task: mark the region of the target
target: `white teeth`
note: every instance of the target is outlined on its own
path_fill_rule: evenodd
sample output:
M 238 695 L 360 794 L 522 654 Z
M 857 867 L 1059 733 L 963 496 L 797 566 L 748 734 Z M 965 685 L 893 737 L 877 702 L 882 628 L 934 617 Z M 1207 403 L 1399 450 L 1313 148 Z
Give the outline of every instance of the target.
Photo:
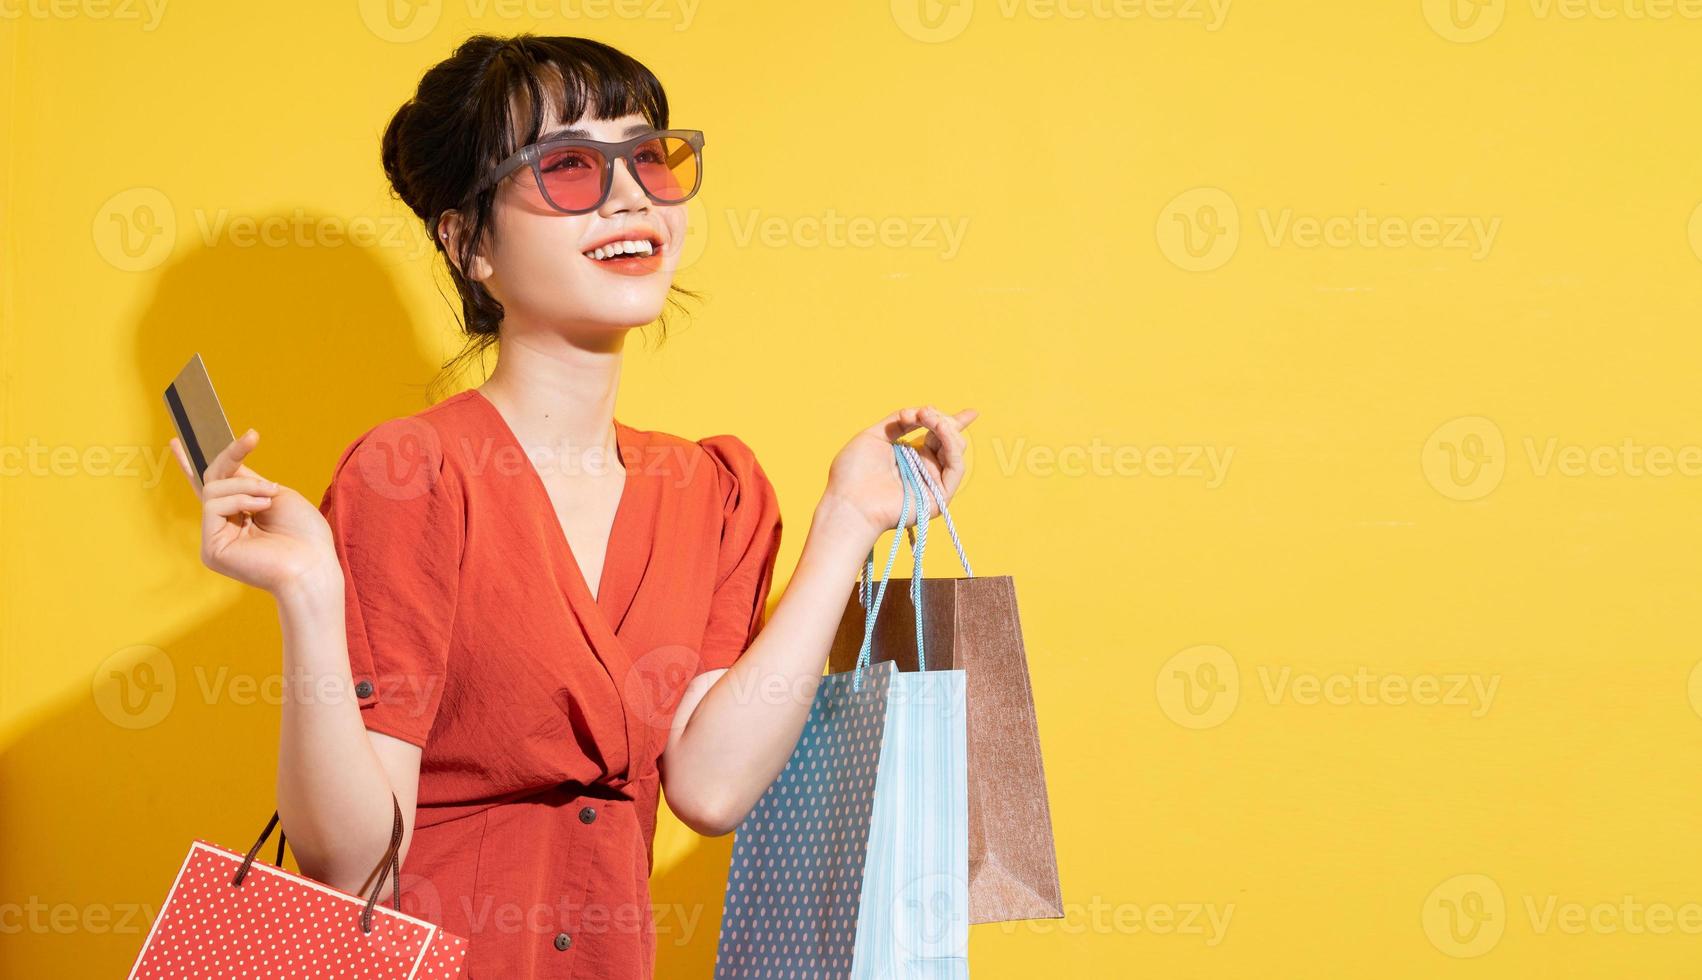
M 613 257 L 631 254 L 649 255 L 654 253 L 654 249 L 650 240 L 626 240 L 611 243 L 593 250 L 585 254 L 595 259 L 602 260 Z

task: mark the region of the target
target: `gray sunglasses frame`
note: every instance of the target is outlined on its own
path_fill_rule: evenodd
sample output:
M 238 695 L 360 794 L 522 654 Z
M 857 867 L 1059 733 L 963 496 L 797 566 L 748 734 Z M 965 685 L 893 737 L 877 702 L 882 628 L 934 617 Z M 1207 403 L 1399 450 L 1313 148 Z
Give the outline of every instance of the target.
M 529 166 L 543 200 L 555 211 L 565 214 L 586 214 L 602 206 L 611 191 L 614 169 L 621 161 L 625 161 L 629 172 L 648 198 L 661 206 L 682 204 L 696 195 L 703 183 L 703 158 L 704 132 L 696 130 L 669 129 L 649 131 L 619 142 L 607 142 L 582 138 L 550 138 L 523 147 L 499 164 L 474 188 L 474 195 L 497 185 L 521 167 Z M 600 193 L 595 204 L 583 209 L 565 209 L 553 200 L 546 189 L 541 168 L 541 159 L 546 151 L 569 146 L 589 147 L 600 152 L 609 165 L 604 168 Z M 671 137 L 681 139 L 692 147 L 697 160 L 698 178 L 690 192 L 678 200 L 662 200 L 654 195 L 637 173 L 632 154 L 638 147 L 660 137 Z

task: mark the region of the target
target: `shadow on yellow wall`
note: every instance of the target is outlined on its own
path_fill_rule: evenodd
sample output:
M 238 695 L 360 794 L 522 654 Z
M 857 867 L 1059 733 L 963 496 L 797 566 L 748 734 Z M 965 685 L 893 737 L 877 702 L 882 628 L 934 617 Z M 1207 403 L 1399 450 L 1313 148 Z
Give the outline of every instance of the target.
M 234 603 L 162 640 L 117 651 L 96 669 L 91 696 L 74 697 L 5 747 L 0 762 L 0 832 L 31 847 L 0 849 L 0 880 L 29 899 L 42 923 L 0 944 L 0 974 L 38 974 L 47 963 L 74 964 L 79 976 L 120 976 L 134 958 L 191 840 L 198 837 L 241 851 L 249 846 L 273 811 L 281 678 L 281 642 L 274 603 L 260 590 L 233 586 Z M 159 392 L 193 352 L 201 352 L 236 431 L 252 426 L 262 434 L 253 467 L 318 502 L 342 448 L 378 421 L 424 408 L 426 387 L 444 358 L 422 349 L 417 328 L 375 252 L 359 248 L 243 248 L 228 243 L 198 250 L 160 270 L 155 294 L 134 328 L 133 367 L 142 388 Z M 658 923 L 658 973 L 663 976 L 706 975 L 711 970 L 731 837 L 703 842 L 653 881 L 655 904 L 684 911 Z M 199 504 L 174 464 L 153 491 L 158 561 L 181 564 L 198 549 Z M 148 445 L 163 448 L 173 433 L 162 401 L 156 403 Z M 81 902 L 55 913 L 56 896 L 108 895 L 108 904 Z M 159 604 L 179 601 L 162 587 Z M 91 613 L 102 597 L 86 597 Z M 440 270 L 445 296 L 455 297 Z

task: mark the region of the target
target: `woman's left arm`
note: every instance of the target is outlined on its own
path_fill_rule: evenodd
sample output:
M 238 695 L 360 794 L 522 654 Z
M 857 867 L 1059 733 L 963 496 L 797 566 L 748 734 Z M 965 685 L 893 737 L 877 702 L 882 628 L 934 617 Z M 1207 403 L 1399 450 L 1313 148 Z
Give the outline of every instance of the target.
M 964 428 L 978 416 L 971 408 L 950 417 L 930 407 L 902 409 L 857 434 L 836 456 L 830 468 L 827 486 L 815 509 L 798 566 L 768 622 L 730 668 L 705 672 L 688 685 L 675 714 L 661 765 L 663 788 L 671 810 L 692 829 L 707 836 L 725 835 L 741 822 L 789 760 L 805 723 L 857 571 L 881 534 L 897 526 L 904 494 L 890 444 L 920 425 L 929 433 L 917 453 L 951 500 L 964 475 Z M 940 512 L 927 498 L 929 518 Z

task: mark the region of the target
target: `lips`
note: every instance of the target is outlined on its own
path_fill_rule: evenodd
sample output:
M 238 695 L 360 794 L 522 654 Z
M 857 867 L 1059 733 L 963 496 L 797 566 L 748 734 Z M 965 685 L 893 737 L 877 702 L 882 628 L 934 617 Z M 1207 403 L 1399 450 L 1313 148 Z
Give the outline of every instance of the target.
M 582 254 L 596 261 L 603 261 L 609 258 L 624 255 L 647 255 L 660 254 L 666 245 L 660 235 L 646 228 L 634 228 L 606 236 L 583 250 Z
M 661 269 L 665 245 L 659 237 L 630 231 L 619 235 L 610 237 L 582 253 L 593 265 L 605 271 L 621 275 L 636 276 L 648 275 Z M 599 249 L 603 257 L 598 259 Z
M 660 255 L 645 257 L 632 256 L 610 260 L 591 260 L 600 269 L 614 274 L 633 276 L 648 275 L 661 269 L 662 259 Z
M 617 242 L 585 254 L 587 257 L 599 262 L 637 257 L 648 257 L 655 254 L 655 248 L 648 242 Z

